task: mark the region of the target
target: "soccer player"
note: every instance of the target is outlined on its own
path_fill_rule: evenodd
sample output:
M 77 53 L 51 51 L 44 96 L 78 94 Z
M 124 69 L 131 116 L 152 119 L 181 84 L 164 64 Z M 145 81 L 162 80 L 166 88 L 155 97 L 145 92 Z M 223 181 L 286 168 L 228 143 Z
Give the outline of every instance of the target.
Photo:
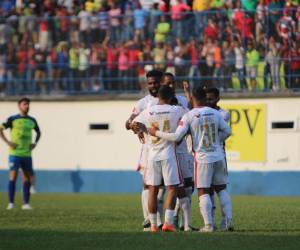
M 32 209 L 29 203 L 30 197 L 30 180 L 33 179 L 34 174 L 33 170 L 31 152 L 36 147 L 41 135 L 41 133 L 37 121 L 32 117 L 28 115 L 30 107 L 30 99 L 26 98 L 19 99 L 18 106 L 20 113 L 17 115 L 10 116 L 0 127 L 0 136 L 4 141 L 10 148 L 9 155 L 9 182 L 8 189 L 9 203 L 7 209 L 10 210 L 14 208 L 15 189 L 18 170 L 21 168 L 23 172 L 23 202 L 22 209 L 27 210 Z M 8 127 L 11 131 L 11 136 L 9 141 L 2 130 L 8 129 Z M 36 131 L 36 136 L 33 144 L 32 137 L 32 130 Z
M 165 72 L 163 76 L 161 85 L 166 85 L 174 89 L 174 91 L 176 90 L 176 86 L 175 77 L 172 73 L 168 72 Z M 177 100 L 179 105 L 185 108 L 188 108 L 188 103 L 187 98 L 181 95 L 176 94 L 175 96 Z
M 146 185 L 149 185 L 149 196 L 148 203 L 149 217 L 151 224 L 151 232 L 157 232 L 157 196 L 159 188 L 163 181 L 168 190 L 168 194 L 166 201 L 165 222 L 162 228 L 163 231 L 168 232 L 172 232 L 176 231 L 173 222 L 175 203 L 175 198 L 177 195 L 177 186 L 183 182 L 182 175 L 176 160 L 175 143 L 155 137 L 150 137 L 148 158 L 146 171 L 144 176 Z M 186 110 L 179 106 L 170 105 L 172 100 L 174 99 L 174 90 L 167 86 L 162 86 L 159 90 L 159 103 L 143 111 L 139 116 L 134 119 L 134 122 L 143 124 L 147 127 L 155 126 L 159 130 L 170 132 L 174 132 L 180 119 L 186 111 Z M 180 200 L 182 210 L 187 214 L 187 208 L 190 204 L 188 199 L 183 196 Z
M 226 183 L 225 185 L 219 186 L 213 186 L 211 195 L 213 206 L 213 219 L 214 221 L 215 207 L 215 197 L 214 192 L 217 192 L 218 196 L 219 196 L 221 208 L 222 218 L 220 227 L 221 231 L 227 231 L 227 230 L 231 231 L 235 228 L 233 228 L 232 215 L 232 206 L 230 198 L 223 190 L 226 190 L 227 186 Z M 220 99 L 220 93 L 218 89 L 216 88 L 208 88 L 210 89 L 206 89 L 206 98 L 207 106 L 208 106 L 219 111 L 223 119 L 228 123 L 230 119 L 230 114 L 228 111 L 224 110 L 218 106 L 218 103 Z M 220 138 L 221 148 L 222 146 L 226 165 L 226 173 L 227 171 L 227 165 L 225 149 L 225 141 Z
M 220 135 L 224 139 L 230 136 L 231 133 L 230 128 L 220 115 L 218 111 L 209 107 L 206 107 L 206 94 L 205 90 L 201 88 L 193 89 L 192 97 L 193 109 L 184 115 L 180 122 L 178 127 L 174 133 L 167 133 L 159 130 L 153 126 L 149 130 L 149 134 L 164 139 L 172 141 L 180 141 L 190 129 L 193 143 L 193 150 L 195 153 L 195 181 L 198 191 L 200 211 L 202 215 L 205 225 L 200 231 L 205 232 L 213 232 L 214 230 L 212 218 L 212 204 L 210 196 L 211 188 L 212 185 L 220 186 L 227 183 L 226 164 L 224 158 L 224 154 L 220 142 Z M 229 197 L 226 189 L 222 189 L 226 196 Z
M 138 101 L 133 109 L 132 113 L 130 117 L 125 123 L 126 129 L 131 130 L 129 129 L 135 130 L 132 123 L 135 117 L 139 115 L 143 111 L 148 108 L 158 103 L 158 92 L 163 74 L 161 71 L 155 70 L 150 70 L 146 75 L 147 83 L 149 94 L 144 97 Z M 136 131 L 133 132 L 137 133 L 142 145 L 137 169 L 143 177 L 146 166 L 148 154 L 148 147 L 147 142 L 144 137 L 143 133 L 139 133 Z M 150 223 L 148 217 L 148 186 L 144 185 L 141 197 L 142 206 L 144 219 L 143 226 L 146 232 L 150 227 Z M 161 203 L 159 211 L 163 210 Z M 162 216 L 157 216 L 159 220 Z M 162 223 L 160 220 L 159 222 L 160 226 Z
M 189 200 L 191 205 L 192 196 L 194 184 L 193 179 L 194 165 L 194 161 L 193 156 L 189 153 L 187 145 L 186 138 L 184 138 L 176 147 L 176 154 L 179 166 L 181 170 L 184 180 L 184 186 L 179 188 L 183 196 L 186 196 Z M 175 78 L 172 73 L 166 72 L 163 77 L 161 85 L 166 86 L 172 87 L 175 93 Z M 183 228 L 186 232 L 193 229 L 190 224 L 190 210 L 189 212 L 189 217 L 188 221 L 184 221 L 184 216 L 181 217 L 179 228 Z M 175 95 L 179 105 L 186 109 L 188 112 L 188 102 L 185 96 Z M 177 199 L 175 208 L 174 219 L 174 224 L 177 228 L 178 224 L 178 217 L 180 206 L 179 198 Z

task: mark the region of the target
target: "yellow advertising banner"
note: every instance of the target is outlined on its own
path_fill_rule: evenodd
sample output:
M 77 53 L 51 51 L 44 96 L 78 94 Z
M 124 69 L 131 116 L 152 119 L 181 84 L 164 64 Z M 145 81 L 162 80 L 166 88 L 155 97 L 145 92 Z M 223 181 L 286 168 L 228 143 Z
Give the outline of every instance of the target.
M 224 104 L 220 107 L 230 112 L 230 119 L 229 124 L 231 128 L 232 132 L 232 136 L 226 140 L 226 145 L 227 159 L 232 161 L 255 162 L 264 162 L 266 159 L 266 109 L 265 105 L 261 104 Z

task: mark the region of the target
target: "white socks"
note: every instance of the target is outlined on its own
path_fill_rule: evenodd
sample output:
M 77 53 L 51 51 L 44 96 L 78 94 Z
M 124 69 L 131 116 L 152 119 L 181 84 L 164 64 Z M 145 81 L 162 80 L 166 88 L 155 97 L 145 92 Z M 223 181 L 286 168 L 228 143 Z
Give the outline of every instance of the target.
M 165 214 L 165 222 L 168 224 L 172 224 L 173 226 L 174 214 L 174 210 L 168 209 L 166 209 Z
M 163 224 L 162 222 L 162 218 L 164 210 L 164 199 L 165 189 L 160 188 L 158 192 L 157 199 L 157 225 L 159 225 Z
M 141 196 L 142 205 L 144 220 L 148 219 L 148 190 L 143 190 Z
M 218 193 L 221 208 L 222 212 L 222 216 L 224 214 L 226 217 L 226 219 L 232 219 L 232 206 L 230 197 L 226 189 L 223 190 Z
M 190 199 L 187 197 L 185 197 L 179 200 L 181 209 L 183 215 L 184 229 L 184 230 L 188 230 L 190 225 L 191 212 L 191 208 Z
M 152 227 L 153 226 L 157 226 L 157 214 L 155 213 L 149 213 L 149 219 Z
M 211 199 L 209 194 L 204 194 L 199 197 L 199 203 L 200 211 L 202 215 L 205 225 L 212 225 L 212 204 Z
M 162 218 L 164 210 L 164 207 L 163 209 L 164 204 L 163 200 L 158 200 L 157 203 L 157 224 L 159 225 L 163 224 L 162 222 Z
M 174 216 L 178 216 L 179 215 L 180 207 L 179 198 L 176 198 L 176 203 L 174 211 Z

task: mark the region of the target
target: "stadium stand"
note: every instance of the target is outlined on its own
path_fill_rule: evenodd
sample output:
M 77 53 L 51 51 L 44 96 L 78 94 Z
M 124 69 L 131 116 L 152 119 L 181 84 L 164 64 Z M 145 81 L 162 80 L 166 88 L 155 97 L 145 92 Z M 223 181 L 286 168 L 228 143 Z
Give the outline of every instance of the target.
M 144 73 L 155 68 L 175 73 L 178 81 L 188 79 L 192 86 L 204 85 L 217 87 L 226 92 L 267 92 L 300 91 L 300 11 L 299 0 L 243 0 L 239 1 L 225 0 L 118 0 L 46 0 L 42 1 L 22 0 L 2 0 L 0 6 L 0 96 L 16 96 L 26 94 L 39 95 L 129 93 L 137 93 L 144 89 Z

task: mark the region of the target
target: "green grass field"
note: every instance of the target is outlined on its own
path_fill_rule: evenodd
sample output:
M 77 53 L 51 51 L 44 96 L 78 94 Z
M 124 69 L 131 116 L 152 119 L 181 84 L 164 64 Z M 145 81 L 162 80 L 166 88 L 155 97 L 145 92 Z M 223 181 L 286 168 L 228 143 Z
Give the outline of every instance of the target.
M 17 196 L 16 208 L 12 211 L 6 211 L 7 200 L 6 194 L 1 193 L 0 198 L 0 250 L 21 249 L 142 249 L 219 249 L 225 250 L 240 249 L 290 249 L 300 249 L 300 197 L 271 197 L 237 196 L 233 197 L 234 217 L 236 231 L 223 233 L 219 232 L 208 234 L 196 232 L 190 233 L 162 233 L 154 234 L 142 232 L 141 222 L 142 218 L 139 195 L 81 194 L 35 194 L 32 198 L 33 211 L 21 211 L 20 206 L 21 197 Z M 194 198 L 193 207 L 193 225 L 198 227 L 203 224 L 199 214 L 198 205 Z

